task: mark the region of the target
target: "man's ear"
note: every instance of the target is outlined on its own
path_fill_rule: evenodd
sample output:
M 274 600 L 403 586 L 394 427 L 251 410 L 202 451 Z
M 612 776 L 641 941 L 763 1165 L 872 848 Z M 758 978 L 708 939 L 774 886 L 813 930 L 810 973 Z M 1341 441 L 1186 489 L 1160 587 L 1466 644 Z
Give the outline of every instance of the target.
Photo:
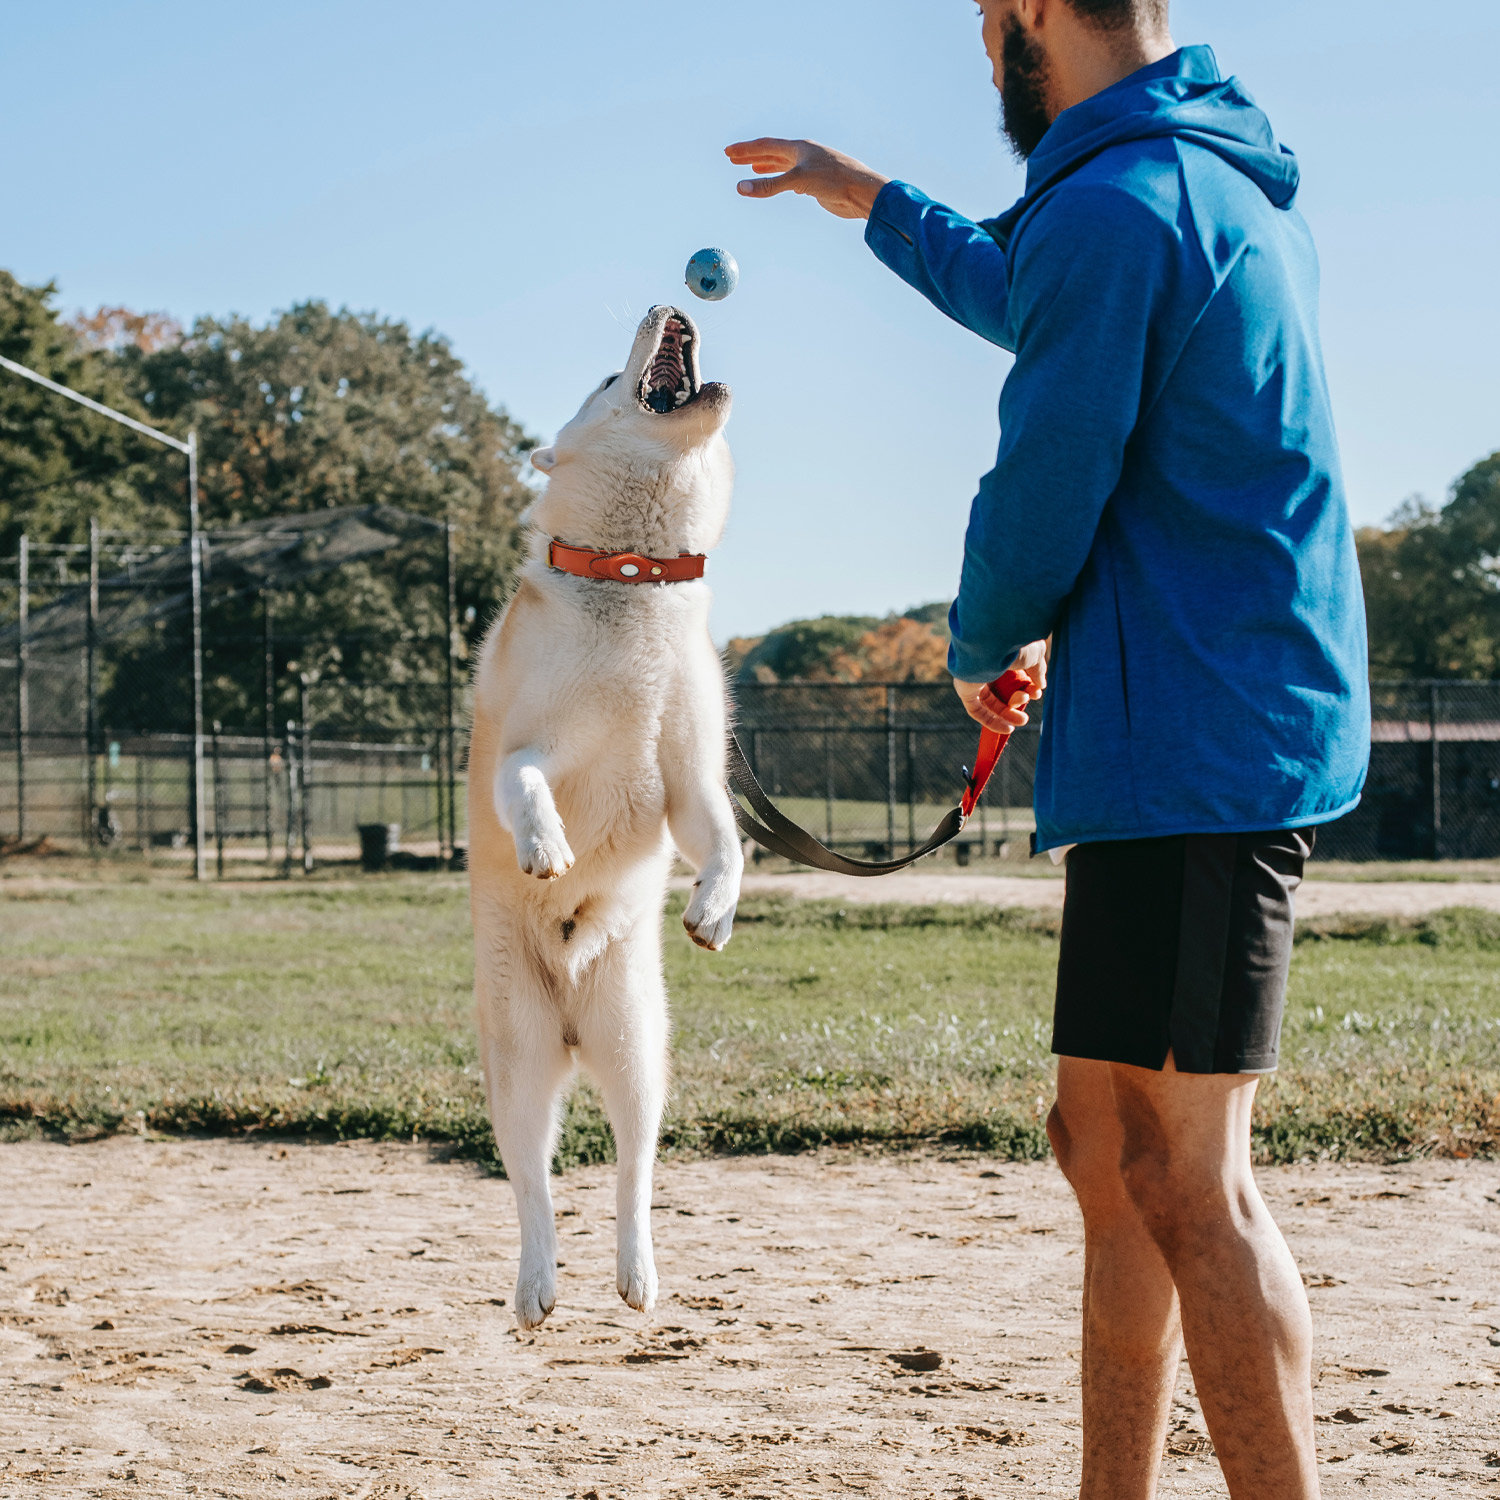
M 1029 32 L 1035 32 L 1044 24 L 1049 7 L 1048 0 L 1017 0 L 1015 13 L 1023 28 Z
M 533 450 L 530 455 L 530 462 L 533 467 L 544 474 L 550 474 L 557 462 L 557 453 L 554 447 L 549 446 Z

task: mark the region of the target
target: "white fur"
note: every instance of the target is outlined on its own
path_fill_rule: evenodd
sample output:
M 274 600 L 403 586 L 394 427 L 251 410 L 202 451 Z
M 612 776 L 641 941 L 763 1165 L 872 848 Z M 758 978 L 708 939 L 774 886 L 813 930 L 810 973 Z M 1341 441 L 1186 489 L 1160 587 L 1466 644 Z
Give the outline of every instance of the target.
M 514 1309 L 521 1328 L 537 1326 L 554 1305 L 556 1242 L 549 1179 L 564 1089 L 577 1061 L 598 1081 L 618 1150 L 617 1285 L 627 1304 L 647 1311 L 658 1293 L 649 1222 L 654 1155 L 667 1084 L 668 1014 L 660 961 L 660 920 L 673 844 L 699 873 L 683 921 L 694 942 L 717 951 L 729 940 L 744 862 L 725 788 L 726 695 L 721 666 L 708 632 L 709 593 L 703 581 L 647 585 L 575 578 L 547 566 L 547 540 L 655 556 L 706 552 L 718 542 L 727 516 L 733 470 L 722 430 L 730 406 L 727 388 L 708 385 L 693 403 L 663 416 L 643 410 L 636 395 L 669 316 L 692 322 L 674 309 L 658 308 L 642 321 L 626 371 L 595 391 L 535 464 L 550 480 L 530 516 L 535 532 L 516 592 L 484 643 L 477 667 L 469 779 L 471 901 L 476 943 L 476 1005 L 489 1104 L 500 1154 L 516 1195 L 523 1244 Z

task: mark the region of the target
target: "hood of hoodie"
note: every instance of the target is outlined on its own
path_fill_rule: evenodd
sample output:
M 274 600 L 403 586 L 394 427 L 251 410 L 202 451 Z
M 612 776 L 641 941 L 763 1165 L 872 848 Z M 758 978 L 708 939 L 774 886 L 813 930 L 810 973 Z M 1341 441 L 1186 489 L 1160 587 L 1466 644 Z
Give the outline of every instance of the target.
M 1183 48 L 1059 114 L 1027 162 L 1026 193 L 1009 211 L 983 224 L 1003 245 L 1019 217 L 1047 190 L 1105 149 L 1128 141 L 1177 136 L 1216 153 L 1251 180 L 1277 208 L 1291 208 L 1298 190 L 1299 169 L 1295 155 L 1277 140 L 1268 119 L 1237 79 L 1222 80 L 1212 48 L 1202 45 Z

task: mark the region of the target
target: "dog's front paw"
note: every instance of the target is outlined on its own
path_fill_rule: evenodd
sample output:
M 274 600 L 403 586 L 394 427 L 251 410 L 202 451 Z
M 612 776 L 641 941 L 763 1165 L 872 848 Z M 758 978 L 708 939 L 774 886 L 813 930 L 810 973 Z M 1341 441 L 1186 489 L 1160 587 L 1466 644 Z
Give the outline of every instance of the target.
M 694 885 L 693 893 L 683 918 L 684 927 L 696 945 L 714 951 L 722 950 L 731 937 L 737 899 L 734 895 L 727 898 L 706 893 L 702 882 Z
M 651 1250 L 647 1248 L 631 1253 L 620 1253 L 617 1265 L 617 1286 L 620 1296 L 630 1307 L 642 1312 L 651 1312 L 657 1299 L 658 1281 Z
M 514 1306 L 518 1326 L 523 1330 L 529 1330 L 539 1326 L 553 1309 L 556 1297 L 555 1268 L 545 1263 L 534 1267 L 523 1265 L 515 1287 Z
M 518 861 L 521 871 L 544 881 L 555 880 L 567 872 L 574 864 L 575 858 L 559 823 L 554 831 L 536 830 L 523 834 L 518 831 L 516 847 Z

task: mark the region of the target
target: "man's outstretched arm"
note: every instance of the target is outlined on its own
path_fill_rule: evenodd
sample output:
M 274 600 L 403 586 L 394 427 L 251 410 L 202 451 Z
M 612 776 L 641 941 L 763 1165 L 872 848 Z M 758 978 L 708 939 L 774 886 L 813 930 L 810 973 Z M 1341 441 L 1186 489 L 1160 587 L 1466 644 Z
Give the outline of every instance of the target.
M 737 184 L 741 195 L 764 199 L 788 191 L 810 196 L 836 217 L 867 220 L 866 242 L 879 259 L 947 315 L 989 341 L 1009 348 L 1004 332 L 1008 281 L 1005 252 L 976 223 L 929 199 L 908 184 L 892 182 L 853 158 L 811 141 L 763 138 L 728 146 L 725 153 L 735 164 L 747 165 L 758 175 Z

